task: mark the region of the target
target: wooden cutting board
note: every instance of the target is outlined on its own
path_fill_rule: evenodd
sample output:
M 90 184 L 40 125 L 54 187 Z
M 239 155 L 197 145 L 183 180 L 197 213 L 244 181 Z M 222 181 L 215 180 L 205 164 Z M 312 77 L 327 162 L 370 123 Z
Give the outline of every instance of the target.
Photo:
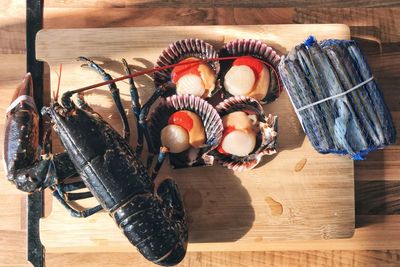
M 279 140 L 278 154 L 264 158 L 259 167 L 250 171 L 238 173 L 219 166 L 173 170 L 165 163 L 159 177 L 173 176 L 181 189 L 187 212 L 190 232 L 189 250 L 252 250 L 275 249 L 304 249 L 303 240 L 316 240 L 307 249 L 320 249 L 324 239 L 350 238 L 354 231 L 354 185 L 353 162 L 345 157 L 318 154 L 311 146 L 298 121 L 285 91 L 277 101 L 265 106 L 265 112 L 279 116 Z M 37 37 L 37 59 L 49 63 L 51 89 L 56 90 L 59 64 L 63 64 L 61 83 L 61 92 L 99 82 L 101 78 L 94 72 L 84 68 L 74 59 L 81 55 L 93 58 L 115 78 L 124 74 L 120 59 L 125 57 L 135 71 L 153 67 L 159 54 L 168 44 L 177 40 L 190 37 L 204 39 L 219 49 L 224 43 L 237 38 L 250 38 L 263 40 L 283 54 L 311 34 L 320 40 L 328 38 L 349 39 L 349 28 L 345 25 L 328 25 L 287 25 L 164 27 L 140 28 L 71 29 L 42 30 Z M 41 239 L 48 252 L 117 251 L 135 251 L 106 213 L 99 213 L 85 219 L 74 218 L 56 201 L 49 197 L 46 202 L 47 217 L 41 220 Z M 119 118 L 107 89 L 98 88 L 85 95 L 89 104 L 117 129 L 122 130 Z M 153 90 L 152 77 L 148 75 L 136 79 L 142 99 L 147 99 Z M 130 111 L 130 101 L 127 82 L 118 83 L 130 122 L 131 128 L 135 131 L 134 120 Z M 82 205 L 96 204 L 92 199 L 84 201 Z M 55 139 L 55 150 L 62 150 Z M 130 142 L 135 146 L 135 132 Z

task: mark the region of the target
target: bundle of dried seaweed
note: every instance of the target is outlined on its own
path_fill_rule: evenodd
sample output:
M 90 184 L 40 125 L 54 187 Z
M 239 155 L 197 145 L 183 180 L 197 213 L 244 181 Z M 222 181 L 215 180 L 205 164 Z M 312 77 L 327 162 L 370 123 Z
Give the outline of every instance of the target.
M 370 151 L 378 149 L 395 142 L 396 133 L 390 113 L 383 99 L 382 94 L 373 78 L 371 71 L 364 57 L 354 41 L 334 40 L 326 40 L 318 44 L 314 37 L 309 37 L 304 43 L 297 46 L 286 56 L 282 58 L 279 67 L 280 74 L 298 116 L 306 133 L 315 149 L 321 153 L 349 154 L 353 159 L 362 159 Z

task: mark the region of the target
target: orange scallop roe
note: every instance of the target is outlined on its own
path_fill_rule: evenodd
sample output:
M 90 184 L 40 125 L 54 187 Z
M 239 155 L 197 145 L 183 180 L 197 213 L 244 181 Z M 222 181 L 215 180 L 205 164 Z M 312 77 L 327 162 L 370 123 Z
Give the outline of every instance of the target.
M 199 69 L 200 64 L 204 64 L 197 61 L 199 60 L 199 59 L 192 57 L 191 57 L 178 62 L 181 63 L 195 61 L 191 64 L 179 65 L 174 67 L 171 74 L 172 78 L 172 82 L 176 84 L 181 77 L 188 74 L 192 74 L 196 75 L 200 77 L 201 75 Z
M 251 56 L 243 56 L 238 58 L 233 62 L 232 66 L 238 66 L 243 65 L 247 66 L 251 68 L 255 76 L 256 82 L 259 78 L 260 74 L 262 71 L 264 67 L 263 63 L 262 63 L 258 60 L 255 58 Z
M 187 112 L 178 111 L 171 115 L 168 120 L 168 124 L 172 124 L 181 126 L 189 132 L 193 127 L 193 121 L 191 117 L 189 116 Z

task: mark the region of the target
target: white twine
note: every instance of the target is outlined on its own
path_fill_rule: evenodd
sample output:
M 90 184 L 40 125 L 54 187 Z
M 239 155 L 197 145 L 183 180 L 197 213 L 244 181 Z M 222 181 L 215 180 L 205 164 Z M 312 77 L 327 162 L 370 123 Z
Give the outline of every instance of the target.
M 23 101 L 28 105 L 32 107 L 36 110 L 37 110 L 34 99 L 31 96 L 27 95 L 22 95 L 17 98 L 10 104 L 6 110 L 6 114 L 12 110 L 22 101 Z
M 300 108 L 296 108 L 296 107 L 289 93 L 288 92 L 289 98 L 293 106 L 301 124 L 304 131 L 304 125 L 303 127 L 302 119 L 299 113 L 299 112 L 309 108 L 327 101 L 333 99 L 343 96 L 363 86 L 368 83 L 374 79 L 374 76 L 371 76 L 370 78 L 351 88 L 346 91 L 320 100 L 309 104 L 304 106 Z

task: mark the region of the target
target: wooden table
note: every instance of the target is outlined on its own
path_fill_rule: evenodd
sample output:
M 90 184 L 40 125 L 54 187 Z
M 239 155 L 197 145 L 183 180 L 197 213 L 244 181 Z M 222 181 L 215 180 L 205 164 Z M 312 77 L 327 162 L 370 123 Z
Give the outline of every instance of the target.
M 232 1 L 239 8 L 223 7 L 202 8 L 208 5 L 221 6 L 224 1 L 202 1 L 207 3 L 194 7 L 183 0 L 177 10 L 170 4 L 157 5 L 151 4 L 135 6 L 134 1 L 86 1 L 84 6 L 78 1 L 67 1 L 47 0 L 45 4 L 45 28 L 104 27 L 132 26 L 238 24 L 311 23 L 345 23 L 350 26 L 353 39 L 357 40 L 366 54 L 369 62 L 385 96 L 399 133 L 400 119 L 400 95 L 397 90 L 400 83 L 399 65 L 400 61 L 400 32 L 397 26 L 399 22 L 398 16 L 400 9 L 302 9 L 268 9 L 259 7 L 264 5 L 251 2 L 239 4 Z M 394 145 L 388 149 L 370 154 L 367 160 L 355 163 L 356 232 L 353 238 L 348 240 L 337 240 L 333 250 L 329 245 L 321 246 L 321 250 L 309 252 L 307 242 L 300 243 L 290 251 L 285 250 L 256 252 L 189 252 L 181 266 L 259 266 L 264 265 L 287 266 L 364 265 L 368 264 L 383 265 L 400 265 L 400 156 L 400 146 Z M 10 95 L 25 72 L 25 5 L 15 0 L 8 0 L 0 13 L 0 86 L 2 94 L 0 104 L 2 111 L 8 105 Z M 0 266 L 30 266 L 25 263 L 25 237 L 26 233 L 25 212 L 25 196 L 5 180 L 0 179 L 0 205 L 1 209 L 0 222 Z M 47 266 L 147 266 L 147 262 L 139 255 L 134 253 L 70 253 L 68 254 L 47 254 Z M 4 128 L 4 112 L 0 116 L 0 131 Z M 392 1 L 380 1 L 378 5 L 393 5 Z M 363 5 L 375 5 L 374 1 L 361 1 Z M 285 5 L 295 5 L 298 1 L 288 1 Z M 307 5 L 317 5 L 319 1 L 310 1 Z M 340 5 L 350 6 L 349 1 L 343 1 Z M 268 5 L 276 4 L 282 6 L 278 1 L 272 1 Z M 242 8 L 251 6 L 256 8 Z

